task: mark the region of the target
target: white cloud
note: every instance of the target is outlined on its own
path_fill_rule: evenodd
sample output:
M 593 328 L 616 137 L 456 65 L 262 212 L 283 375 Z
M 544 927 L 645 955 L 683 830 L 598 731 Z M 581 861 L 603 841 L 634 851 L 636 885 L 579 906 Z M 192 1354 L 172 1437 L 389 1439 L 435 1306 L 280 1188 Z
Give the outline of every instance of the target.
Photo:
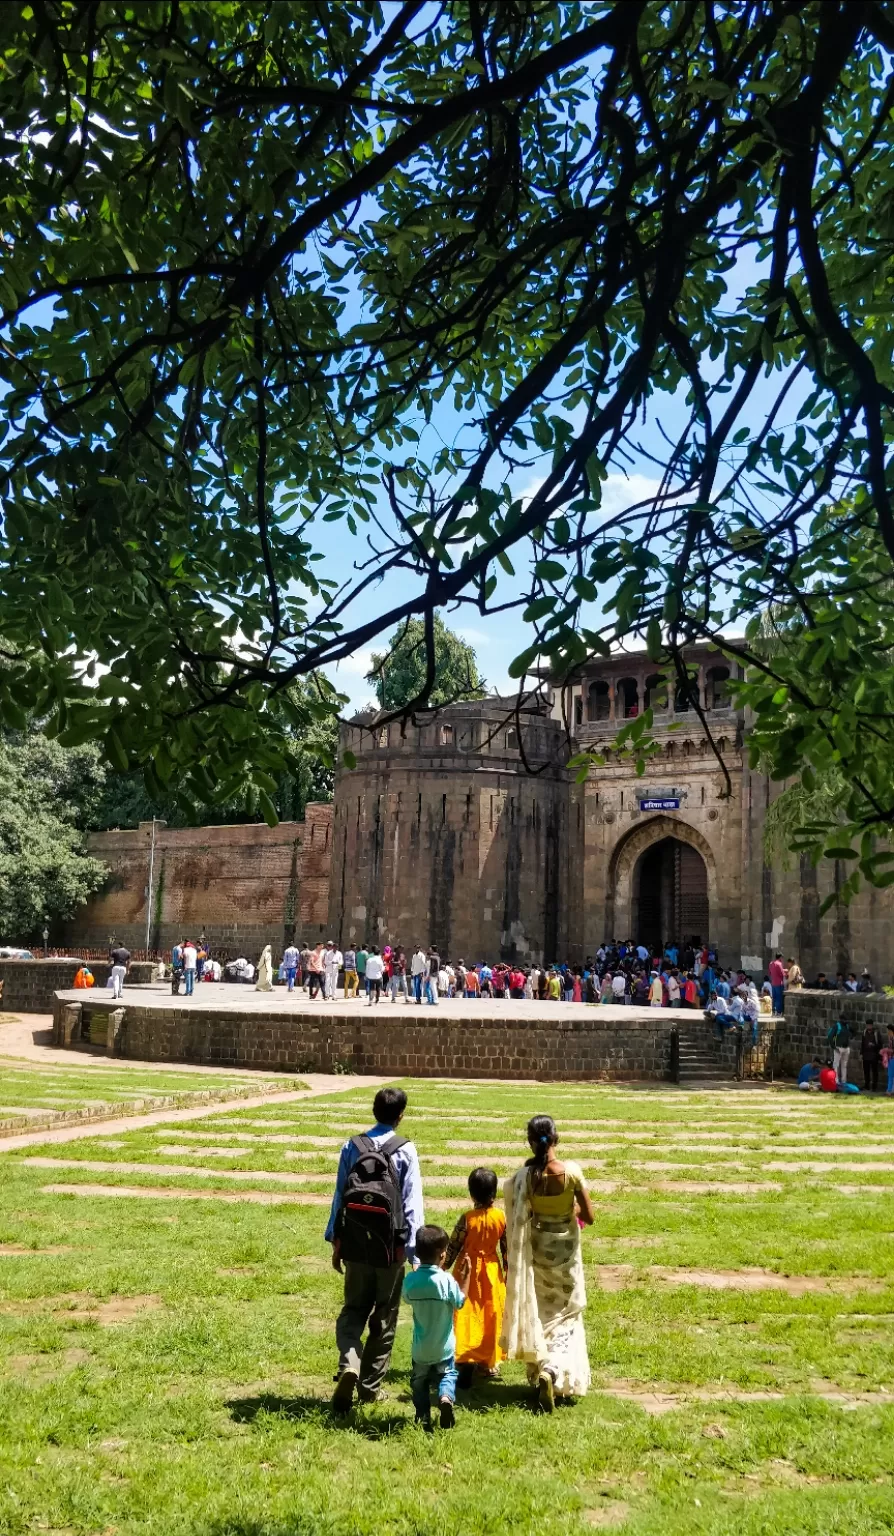
M 474 646 L 488 645 L 490 642 L 490 636 L 483 631 L 472 627 L 461 627 L 456 632 L 459 637 L 468 644 Z
M 336 677 L 346 675 L 364 678 L 373 666 L 373 651 L 369 649 L 360 649 L 333 665 L 332 670 Z
M 651 500 L 660 490 L 660 482 L 656 479 L 635 472 L 630 474 L 614 472 L 608 475 L 602 484 L 601 516 L 609 518 L 625 511 L 628 507 Z
M 652 499 L 660 489 L 660 480 L 635 472 L 628 474 L 621 472 L 610 472 L 602 483 L 602 498 L 598 516 L 602 518 L 611 518 L 629 507 Z M 518 495 L 525 508 L 545 482 L 544 476 L 531 481 Z

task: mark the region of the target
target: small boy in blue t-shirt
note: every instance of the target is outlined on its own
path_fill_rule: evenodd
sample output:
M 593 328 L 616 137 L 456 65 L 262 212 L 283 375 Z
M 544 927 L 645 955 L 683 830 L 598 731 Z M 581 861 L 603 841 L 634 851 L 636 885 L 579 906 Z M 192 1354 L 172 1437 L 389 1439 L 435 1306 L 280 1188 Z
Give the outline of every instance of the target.
M 459 1283 L 444 1268 L 449 1241 L 447 1232 L 438 1226 L 424 1225 L 417 1230 L 415 1244 L 418 1267 L 406 1275 L 403 1284 L 403 1296 L 413 1309 L 414 1321 L 412 1348 L 411 1392 L 418 1422 L 431 1429 L 431 1386 L 437 1388 L 441 1429 L 451 1429 L 455 1422 L 454 1410 L 457 1374 L 455 1359 L 454 1313 L 466 1302 L 472 1261 L 465 1254 L 459 1263 Z

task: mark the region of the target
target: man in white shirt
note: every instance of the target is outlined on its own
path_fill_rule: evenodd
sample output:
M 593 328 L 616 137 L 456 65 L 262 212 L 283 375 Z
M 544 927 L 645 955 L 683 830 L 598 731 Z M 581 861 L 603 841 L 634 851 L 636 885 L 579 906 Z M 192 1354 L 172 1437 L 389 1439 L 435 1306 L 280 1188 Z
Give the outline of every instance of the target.
M 613 976 L 612 985 L 613 999 L 616 1004 L 623 1005 L 625 1000 L 626 978 L 623 972 L 619 971 Z
M 419 945 L 411 958 L 411 977 L 415 1002 L 421 1005 L 423 984 L 427 963 L 427 956 Z
M 186 996 L 193 995 L 196 974 L 197 950 L 192 941 L 188 940 L 182 950 L 182 961 L 184 969 L 185 987 Z
M 384 973 L 384 962 L 376 947 L 372 947 L 367 959 L 366 976 L 368 984 L 368 1006 L 372 1006 L 374 1000 L 377 1006 L 380 1001 L 382 980 Z
M 324 999 L 331 1001 L 335 1001 L 339 972 L 343 963 L 343 953 L 335 947 L 333 942 L 329 940 L 324 957 Z

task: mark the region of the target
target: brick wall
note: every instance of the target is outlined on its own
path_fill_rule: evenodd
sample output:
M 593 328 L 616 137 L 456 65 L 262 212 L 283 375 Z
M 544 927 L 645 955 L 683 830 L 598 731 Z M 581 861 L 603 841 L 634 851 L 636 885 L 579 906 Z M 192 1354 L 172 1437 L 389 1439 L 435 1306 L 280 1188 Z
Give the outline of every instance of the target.
M 186 1006 L 161 1008 L 129 1004 L 118 1040 L 121 1055 L 144 1060 L 177 1061 L 278 1070 L 331 1071 L 342 1065 L 359 1074 L 555 1080 L 661 1079 L 668 1076 L 670 1020 L 634 1019 L 618 1022 L 562 1019 L 487 1021 L 477 1024 L 448 1020 L 433 1009 L 394 1018 L 339 1015 L 337 1011 L 287 1009 L 263 1016 Z M 88 996 L 84 1011 L 104 1017 L 115 1004 Z M 57 999 L 56 1016 L 58 1026 L 64 1004 Z
M 261 824 L 176 829 L 156 822 L 150 948 L 169 949 L 178 939 L 205 935 L 214 950 L 255 955 L 269 941 L 276 955 L 293 936 L 311 941 L 326 935 L 332 806 L 327 804 L 309 804 L 304 822 L 283 822 L 273 829 Z M 151 823 L 142 823 L 139 828 L 92 834 L 88 840 L 89 851 L 104 862 L 110 874 L 104 887 L 64 929 L 64 943 L 106 946 L 111 936 L 131 947 L 145 946 Z
M 831 1056 L 831 1048 L 827 1041 L 828 1032 L 836 1020 L 841 1019 L 850 1026 L 852 1037 L 848 1077 L 859 1086 L 863 1084 L 859 1042 L 863 1030 L 870 1022 L 878 1027 L 884 1040 L 888 1024 L 894 1024 L 894 998 L 879 994 L 855 994 L 804 990 L 786 993 L 784 1018 L 762 1022 L 768 1037 L 767 1067 L 778 1076 L 795 1076 L 800 1068 L 815 1057 L 825 1059 Z
M 3 987 L 0 1009 L 5 1012 L 49 1014 L 53 1011 L 55 994 L 58 990 L 72 987 L 76 973 L 82 963 L 80 959 L 75 958 L 67 960 L 0 960 L 0 981 Z M 126 985 L 131 986 L 151 981 L 154 968 L 151 962 L 134 962 L 129 969 Z M 111 969 L 108 963 L 90 961 L 89 965 L 98 989 L 104 987 Z

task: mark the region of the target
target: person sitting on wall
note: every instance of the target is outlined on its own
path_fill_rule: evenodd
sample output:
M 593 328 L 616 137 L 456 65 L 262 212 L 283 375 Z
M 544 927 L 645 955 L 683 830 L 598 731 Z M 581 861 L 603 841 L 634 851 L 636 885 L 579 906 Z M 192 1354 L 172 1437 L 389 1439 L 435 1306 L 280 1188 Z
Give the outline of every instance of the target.
M 719 1039 L 723 1036 L 729 1013 L 729 1006 L 725 998 L 721 996 L 716 996 L 705 1012 L 707 1017 L 713 1020 L 715 1037 Z
M 73 986 L 77 989 L 87 989 L 95 986 L 95 978 L 86 963 L 80 967 L 75 976 Z
M 817 978 L 813 985 L 813 990 L 830 990 L 830 985 L 826 973 L 822 971 L 818 973 Z

